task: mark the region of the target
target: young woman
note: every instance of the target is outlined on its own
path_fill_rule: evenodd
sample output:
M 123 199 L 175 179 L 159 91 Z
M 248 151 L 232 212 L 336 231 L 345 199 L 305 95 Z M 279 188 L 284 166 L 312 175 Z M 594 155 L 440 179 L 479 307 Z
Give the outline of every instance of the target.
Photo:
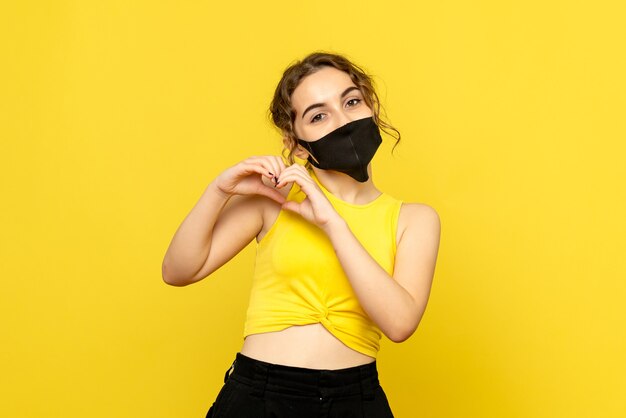
M 206 416 L 215 418 L 298 417 L 393 417 L 392 412 L 378 380 L 376 361 L 381 333 L 394 342 L 401 342 L 413 335 L 427 306 L 439 247 L 440 221 L 436 211 L 424 203 L 405 203 L 375 188 L 370 162 L 382 140 L 379 129 L 398 131 L 380 118 L 380 103 L 370 78 L 362 69 L 341 55 L 316 51 L 286 69 L 277 87 L 270 109 L 272 120 L 282 134 L 286 156 L 253 156 L 223 171 L 209 186 L 175 233 L 162 264 L 163 279 L 170 285 L 185 286 L 207 277 L 244 248 L 255 237 L 257 241 L 257 255 L 242 348 L 224 377 L 224 385 Z M 295 162 L 295 157 L 308 162 L 304 165 Z

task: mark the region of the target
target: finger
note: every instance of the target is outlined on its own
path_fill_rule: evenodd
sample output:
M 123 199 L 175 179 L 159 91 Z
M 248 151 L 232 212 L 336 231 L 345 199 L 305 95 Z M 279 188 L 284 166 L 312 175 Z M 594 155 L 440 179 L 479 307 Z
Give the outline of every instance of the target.
M 275 174 L 273 170 L 272 166 L 266 159 L 257 157 L 251 157 L 245 160 L 244 159 L 244 164 L 257 166 L 259 167 L 263 167 L 263 171 L 254 170 L 254 172 L 257 172 L 271 179 Z
M 306 180 L 299 176 L 295 175 L 289 175 L 285 176 L 283 175 L 275 187 L 278 189 L 281 189 L 293 183 L 298 184 L 302 190 L 306 192 L 310 188 L 309 184 L 307 184 Z
M 284 196 L 279 192 L 273 188 L 263 185 L 258 188 L 257 191 L 258 194 L 265 196 L 273 200 L 282 205 L 286 202 L 286 200 Z
M 289 167 L 281 176 L 276 186 L 278 188 L 282 188 L 287 184 L 291 182 L 295 182 L 300 185 L 300 188 L 307 189 L 314 184 L 313 180 L 306 172 L 306 174 L 297 169 L 289 170 Z
M 274 173 L 277 176 L 279 176 L 283 169 L 281 166 L 281 162 L 280 157 L 276 156 L 272 156 L 271 159 L 270 159 L 275 170 Z
M 286 174 L 288 171 L 289 173 L 294 172 L 298 172 L 308 178 L 312 178 L 311 177 L 309 173 L 305 167 L 301 165 L 296 163 L 296 164 L 291 165 L 285 169 Z
M 281 171 L 281 174 L 286 168 L 285 162 L 284 162 L 282 157 L 279 157 L 278 160 Z
M 301 215 L 301 204 L 298 203 L 294 201 L 287 201 L 282 204 L 282 209 L 288 210 L 296 213 L 300 215 Z
M 281 176 L 283 176 L 289 173 L 296 172 L 298 172 L 302 170 L 302 166 L 299 164 L 296 163 L 289 166 L 284 166 L 283 164 L 283 168 L 281 172 Z
M 287 168 L 283 159 L 281 156 L 273 156 L 271 161 L 275 164 L 276 170 L 274 173 L 276 177 L 276 182 L 277 182 L 280 176 Z
M 266 168 L 268 175 L 269 178 L 272 179 L 276 176 L 276 169 L 275 167 L 270 160 L 264 157 L 265 158 L 261 158 L 257 161 L 265 168 Z
M 255 157 L 254 159 L 255 163 L 257 163 L 261 165 L 266 168 L 270 178 L 273 180 L 277 173 L 277 167 L 278 167 L 273 160 L 274 159 L 270 156 L 264 156 L 260 157 Z
M 280 175 L 282 171 L 278 159 L 278 157 L 274 156 L 272 156 L 268 158 L 268 160 L 273 168 L 273 176 L 272 180 L 273 184 L 276 184 Z
M 273 177 L 268 174 L 269 170 L 261 164 L 249 162 L 243 162 L 245 163 L 241 163 L 241 174 L 248 175 L 255 173 L 257 173 L 261 175 L 264 175 L 271 178 L 271 177 Z

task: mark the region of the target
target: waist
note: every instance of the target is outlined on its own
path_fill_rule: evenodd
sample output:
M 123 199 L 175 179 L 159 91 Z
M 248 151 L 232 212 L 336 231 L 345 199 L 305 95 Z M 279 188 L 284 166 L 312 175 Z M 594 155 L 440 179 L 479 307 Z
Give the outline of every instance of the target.
M 333 335 L 320 323 L 304 325 L 291 326 L 279 331 L 257 333 L 246 336 L 240 353 L 253 358 L 271 363 L 316 369 L 339 369 L 371 363 L 376 358 L 360 352 L 350 347 Z
M 371 392 L 379 386 L 377 367 L 376 362 L 353 367 L 333 370 L 303 368 L 270 363 L 251 358 L 238 352 L 231 368 L 232 372 L 229 377 L 238 382 L 252 386 L 261 391 L 269 391 L 309 396 L 324 396 L 349 395 L 364 392 Z

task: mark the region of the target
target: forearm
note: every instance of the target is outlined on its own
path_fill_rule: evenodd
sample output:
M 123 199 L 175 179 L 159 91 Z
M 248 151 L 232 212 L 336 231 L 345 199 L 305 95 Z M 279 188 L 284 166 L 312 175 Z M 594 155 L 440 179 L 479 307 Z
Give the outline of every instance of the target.
M 211 245 L 212 231 L 220 213 L 228 200 L 229 196 L 218 190 L 213 181 L 207 187 L 196 204 L 180 225 L 171 241 L 163 260 L 162 269 L 163 278 L 167 283 L 175 285 L 184 284 L 200 270 L 207 258 Z
M 387 337 L 394 341 L 403 341 L 413 333 L 419 321 L 419 312 L 417 304 L 408 292 L 393 279 L 372 257 L 353 234 L 344 220 L 339 220 L 325 230 L 332 244 L 345 273 L 363 309 L 378 326 Z

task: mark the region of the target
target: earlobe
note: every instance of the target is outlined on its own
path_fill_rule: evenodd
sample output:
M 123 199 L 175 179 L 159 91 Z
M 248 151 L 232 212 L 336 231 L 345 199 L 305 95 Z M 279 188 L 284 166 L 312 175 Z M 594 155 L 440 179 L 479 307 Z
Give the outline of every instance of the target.
M 308 151 L 307 151 L 302 147 L 299 145 L 298 144 L 294 153 L 295 156 L 303 160 L 304 160 L 308 159 L 309 155 Z
M 287 150 L 291 149 L 295 142 L 296 147 L 293 153 L 294 156 L 302 160 L 307 160 L 309 156 L 309 152 L 296 142 L 298 140 L 291 140 L 288 136 L 283 136 L 282 140 L 283 142 L 284 149 Z

